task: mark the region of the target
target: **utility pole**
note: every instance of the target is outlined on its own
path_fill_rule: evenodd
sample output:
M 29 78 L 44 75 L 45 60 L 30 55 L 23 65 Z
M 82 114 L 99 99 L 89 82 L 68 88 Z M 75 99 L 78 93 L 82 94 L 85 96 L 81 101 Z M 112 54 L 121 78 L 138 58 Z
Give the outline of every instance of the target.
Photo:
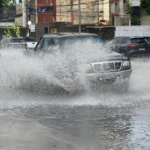
M 30 0 L 28 0 L 27 8 L 28 12 L 28 26 L 29 36 L 30 38 L 31 33 L 31 29 L 30 31 L 31 25 L 31 20 L 30 16 L 33 9 L 31 5 L 31 4 Z
M 29 38 L 31 34 L 30 27 L 31 29 L 31 25 L 28 24 L 29 33 Z M 28 12 L 28 22 L 29 24 L 30 18 L 30 12 Z
M 22 7 L 23 21 L 23 27 L 27 27 L 27 4 L 26 0 L 22 0 Z
M 79 19 L 79 35 L 81 32 L 81 17 L 80 4 L 80 0 L 78 0 L 78 7 Z
M 97 0 L 98 10 L 98 27 L 99 25 L 99 0 Z

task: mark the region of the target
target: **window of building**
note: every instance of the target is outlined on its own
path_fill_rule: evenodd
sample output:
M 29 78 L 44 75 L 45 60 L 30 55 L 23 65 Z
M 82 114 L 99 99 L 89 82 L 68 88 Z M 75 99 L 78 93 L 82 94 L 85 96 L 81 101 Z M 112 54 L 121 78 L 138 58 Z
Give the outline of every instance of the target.
M 46 11 L 53 11 L 53 8 L 54 7 L 50 6 L 46 8 Z
M 73 11 L 73 3 L 71 3 L 70 7 L 70 11 Z
M 52 6 L 48 6 L 46 7 L 42 7 L 37 9 L 37 11 L 38 13 L 50 11 L 53 11 L 53 7 Z
M 48 32 L 48 27 L 45 27 L 45 34 L 49 33 Z

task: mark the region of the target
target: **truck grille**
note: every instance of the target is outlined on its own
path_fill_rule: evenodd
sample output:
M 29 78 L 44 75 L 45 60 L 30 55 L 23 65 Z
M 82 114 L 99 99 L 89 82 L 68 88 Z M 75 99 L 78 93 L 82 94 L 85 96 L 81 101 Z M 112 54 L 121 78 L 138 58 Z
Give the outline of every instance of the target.
M 92 64 L 94 68 L 95 71 L 98 72 L 102 72 L 115 71 L 119 71 L 121 68 L 122 63 L 117 61 L 118 62 L 108 62 L 98 63 L 94 63 Z

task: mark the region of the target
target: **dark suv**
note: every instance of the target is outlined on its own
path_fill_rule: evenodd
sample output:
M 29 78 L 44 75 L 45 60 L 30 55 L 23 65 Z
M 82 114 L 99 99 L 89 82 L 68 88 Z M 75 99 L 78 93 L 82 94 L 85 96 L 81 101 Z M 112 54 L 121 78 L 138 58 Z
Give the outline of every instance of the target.
M 111 44 L 112 50 L 113 50 L 119 53 L 124 54 L 124 55 L 129 57 L 136 56 L 141 56 L 145 55 L 150 54 L 150 43 L 143 37 L 126 37 L 122 36 L 124 37 L 117 37 L 113 39 Z
M 48 74 L 54 74 L 52 79 L 56 78 L 65 84 L 71 83 L 68 87 L 77 85 L 77 87 L 80 85 L 96 85 L 98 86 L 103 83 L 117 83 L 113 87 L 117 87 L 118 83 L 123 87 L 122 89 L 128 89 L 128 83 L 131 73 L 131 67 L 130 60 L 124 56 L 115 52 L 107 51 L 107 52 L 101 39 L 98 35 L 92 34 L 85 34 L 57 34 L 43 35 L 38 42 L 34 50 L 34 51 L 27 50 L 23 53 L 27 56 L 33 55 L 33 53 L 41 59 L 44 59 L 44 62 L 49 61 L 50 63 Z M 43 56 L 47 56 L 45 60 Z M 67 82 L 65 82 L 66 80 L 67 78 Z M 69 88 L 68 90 L 73 88 Z
M 3 38 L 5 39 L 1 40 L 0 45 L 1 48 L 16 48 L 14 49 L 18 48 L 25 49 L 27 45 L 25 39 L 20 37 L 19 38 L 17 37 L 15 38 Z

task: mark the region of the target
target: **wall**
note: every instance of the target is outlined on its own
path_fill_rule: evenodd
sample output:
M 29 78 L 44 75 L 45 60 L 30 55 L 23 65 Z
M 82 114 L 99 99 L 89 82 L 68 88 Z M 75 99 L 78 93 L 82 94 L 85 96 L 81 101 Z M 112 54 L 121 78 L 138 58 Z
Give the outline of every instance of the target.
M 63 32 L 68 31 L 68 27 L 65 26 L 67 25 L 71 25 L 71 23 L 59 22 L 52 22 L 50 23 L 40 23 L 36 24 L 36 40 L 40 40 L 39 39 L 43 34 L 47 34 L 45 32 L 45 28 L 48 28 L 48 33 L 51 33 L 51 28 L 56 28 L 57 30 L 57 32 Z M 64 30 L 65 27 L 66 30 Z
M 7 17 L 5 18 L 12 16 L 14 16 L 16 13 L 16 7 L 14 6 L 4 6 L 3 9 L 3 17 Z
M 40 40 L 39 39 L 44 33 L 45 35 L 44 28 L 48 27 L 46 28 L 48 28 L 48 33 L 49 31 L 50 26 L 49 23 L 39 23 L 37 24 L 36 25 L 36 33 L 37 37 L 36 35 L 36 40 Z
M 129 18 L 123 18 L 119 16 L 115 16 L 114 19 L 114 26 L 129 26 Z
M 140 22 L 141 25 L 150 25 L 150 16 L 146 14 L 146 13 L 142 8 L 140 12 L 141 13 Z
M 71 1 L 69 0 L 56 0 L 56 6 L 57 4 L 56 11 L 56 21 L 59 22 L 71 22 Z M 72 22 L 73 24 L 73 21 Z
M 98 23 L 98 5 L 97 5 L 95 0 L 80 0 L 81 6 L 80 4 L 81 10 L 81 23 L 84 24 L 94 24 Z M 74 2 L 74 24 L 79 24 L 79 20 L 78 7 L 78 0 L 77 0 L 75 1 Z
M 23 17 L 22 16 L 20 17 L 15 18 L 19 21 L 18 22 L 19 26 L 23 27 Z
M 148 26 L 118 26 L 116 27 L 116 31 L 115 35 L 116 37 L 119 36 L 149 36 L 150 34 L 150 25 Z
M 41 23 L 36 25 L 36 31 L 37 35 L 36 40 L 38 41 L 40 37 L 44 34 L 45 34 L 44 32 L 44 28 L 47 27 L 49 32 L 48 31 L 49 35 L 51 33 L 50 29 L 53 28 L 57 28 L 57 31 L 58 33 L 63 32 L 78 33 L 79 31 L 79 26 L 77 25 L 73 25 L 70 23 L 60 22 L 57 22 L 53 23 Z M 113 38 L 114 38 L 114 29 L 113 25 L 112 27 L 103 27 L 101 30 L 93 28 L 87 28 L 87 25 L 81 25 L 81 32 L 88 33 L 93 33 L 97 34 L 104 40 L 109 40 Z
M 22 4 L 17 4 L 16 7 L 16 14 L 22 14 Z

